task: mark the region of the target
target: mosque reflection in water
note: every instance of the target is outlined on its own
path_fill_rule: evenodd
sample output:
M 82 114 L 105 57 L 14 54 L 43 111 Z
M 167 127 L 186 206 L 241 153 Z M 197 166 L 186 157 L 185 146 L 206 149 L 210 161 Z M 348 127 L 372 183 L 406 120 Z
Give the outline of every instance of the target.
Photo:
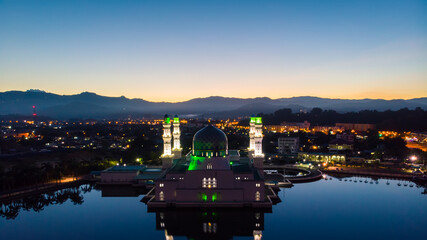
M 271 209 L 259 208 L 260 209 L 250 208 L 148 208 L 148 212 L 155 213 L 156 219 L 156 229 L 165 232 L 165 240 L 171 240 L 175 237 L 185 237 L 189 239 L 232 239 L 237 236 L 248 237 L 255 239 L 262 239 L 262 232 L 264 229 L 264 213 L 271 213 Z M 147 193 L 148 189 L 140 188 L 110 186 L 101 186 L 102 197 L 135 197 L 143 195 Z
M 254 239 L 261 239 L 264 226 L 264 212 L 260 211 L 254 211 L 251 209 L 245 210 L 241 209 L 231 210 L 218 209 L 216 210 L 200 211 L 190 210 L 186 211 L 181 209 L 165 211 L 164 209 L 156 211 L 156 230 L 165 230 L 165 235 L 167 240 L 173 239 L 173 236 L 185 236 L 189 239 L 231 239 L 235 236 L 253 236 Z

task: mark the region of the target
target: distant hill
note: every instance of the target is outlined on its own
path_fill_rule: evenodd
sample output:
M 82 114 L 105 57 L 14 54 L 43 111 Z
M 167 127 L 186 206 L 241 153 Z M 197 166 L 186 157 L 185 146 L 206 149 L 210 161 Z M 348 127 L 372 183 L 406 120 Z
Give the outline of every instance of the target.
M 353 100 L 349 99 L 332 99 L 307 96 L 275 99 L 265 98 L 230 98 L 215 96 L 204 98 L 197 98 L 182 102 L 175 103 L 161 102 L 151 102 L 141 99 L 131 99 L 124 97 L 107 97 L 88 92 L 72 95 L 61 95 L 40 91 L 28 90 L 30 91 L 9 91 L 0 93 L 0 115 L 32 115 L 32 105 L 37 106 L 37 111 L 39 115 L 60 119 L 77 118 L 122 118 L 127 117 L 160 116 L 165 113 L 214 117 L 228 117 L 247 116 L 256 113 L 271 113 L 282 108 L 289 108 L 295 111 L 308 111 L 316 107 L 335 110 L 339 112 L 359 111 L 364 109 L 381 111 L 390 110 L 397 110 L 403 108 L 413 109 L 417 107 L 427 110 L 427 98 L 418 98 L 407 100 L 400 99 L 394 100 L 370 99 Z

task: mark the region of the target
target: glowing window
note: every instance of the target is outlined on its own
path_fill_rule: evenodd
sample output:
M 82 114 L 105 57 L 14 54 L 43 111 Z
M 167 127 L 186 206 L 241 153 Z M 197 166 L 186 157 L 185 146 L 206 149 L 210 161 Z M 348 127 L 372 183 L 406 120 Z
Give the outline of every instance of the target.
M 205 188 L 216 188 L 217 186 L 217 182 L 216 178 L 203 178 L 202 181 L 202 187 Z
M 209 222 L 207 223 L 203 223 L 203 229 L 204 233 L 216 233 L 217 229 L 217 227 L 216 223 L 213 223 Z
M 260 201 L 261 198 L 260 193 L 258 190 L 255 195 L 255 199 L 256 201 Z

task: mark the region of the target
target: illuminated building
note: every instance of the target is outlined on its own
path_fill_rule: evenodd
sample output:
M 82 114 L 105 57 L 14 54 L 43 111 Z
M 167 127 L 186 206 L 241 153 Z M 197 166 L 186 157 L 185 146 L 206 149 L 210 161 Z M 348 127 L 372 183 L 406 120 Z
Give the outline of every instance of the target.
M 179 118 L 176 114 L 173 121 L 173 154 L 175 158 L 180 158 L 181 156 L 182 149 L 180 143 L 180 123 Z
M 250 119 L 250 127 L 249 131 L 250 143 L 248 150 L 250 154 L 254 154 L 253 153 L 255 149 L 255 116 L 251 116 Z
M 354 130 L 358 132 L 366 132 L 364 131 L 372 130 L 376 129 L 376 125 L 374 124 L 368 124 L 350 123 L 335 123 L 336 127 L 344 128 L 346 130 Z
M 255 132 L 254 136 L 255 144 L 254 154 L 254 158 L 263 158 L 264 156 L 263 152 L 262 151 L 262 141 L 263 137 L 262 130 L 263 126 L 262 123 L 262 119 L 260 116 L 256 116 L 258 117 L 255 117 Z
M 267 131 L 272 132 L 282 133 L 287 132 L 310 131 L 310 123 L 306 121 L 302 122 L 304 123 L 292 122 L 282 122 L 281 125 L 267 125 L 266 127 Z
M 353 149 L 353 145 L 352 143 L 341 138 L 337 138 L 332 140 L 329 142 L 329 152 L 337 152 L 352 151 Z
M 166 207 L 170 206 L 185 207 L 195 207 L 199 206 L 212 207 L 241 207 L 245 206 L 256 207 L 272 207 L 272 198 L 278 197 L 264 184 L 263 172 L 262 133 L 262 124 L 261 117 L 257 117 L 255 121 L 255 146 L 254 153 L 252 158 L 241 158 L 237 150 L 228 150 L 228 138 L 225 133 L 219 129 L 211 125 L 204 127 L 195 134 L 193 138 L 193 148 L 185 158 L 175 158 L 171 167 L 165 170 L 164 174 L 155 181 L 154 195 L 147 203 L 149 207 Z
M 298 153 L 298 159 L 303 160 L 320 163 L 328 163 L 326 164 L 333 163 L 345 163 L 346 159 L 346 155 L 344 154 L 328 153 L 308 152 L 302 152 Z
M 163 127 L 163 153 L 161 157 L 162 158 L 163 168 L 166 168 L 171 166 L 173 158 L 172 152 L 171 141 L 172 140 L 171 129 L 170 117 L 166 114 L 164 118 Z
M 290 127 L 301 130 L 304 129 L 308 129 L 306 130 L 310 129 L 310 123 L 307 121 L 303 121 L 305 122 L 300 123 L 302 122 L 282 122 L 281 125 L 283 126 Z

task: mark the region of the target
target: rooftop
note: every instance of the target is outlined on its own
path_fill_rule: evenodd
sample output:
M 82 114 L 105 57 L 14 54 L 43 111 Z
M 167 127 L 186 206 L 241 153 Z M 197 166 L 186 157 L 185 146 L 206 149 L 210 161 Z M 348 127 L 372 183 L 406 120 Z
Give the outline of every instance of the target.
M 145 166 L 114 166 L 110 168 L 109 168 L 103 171 L 110 172 L 129 172 L 138 171 L 142 170 L 146 168 Z

